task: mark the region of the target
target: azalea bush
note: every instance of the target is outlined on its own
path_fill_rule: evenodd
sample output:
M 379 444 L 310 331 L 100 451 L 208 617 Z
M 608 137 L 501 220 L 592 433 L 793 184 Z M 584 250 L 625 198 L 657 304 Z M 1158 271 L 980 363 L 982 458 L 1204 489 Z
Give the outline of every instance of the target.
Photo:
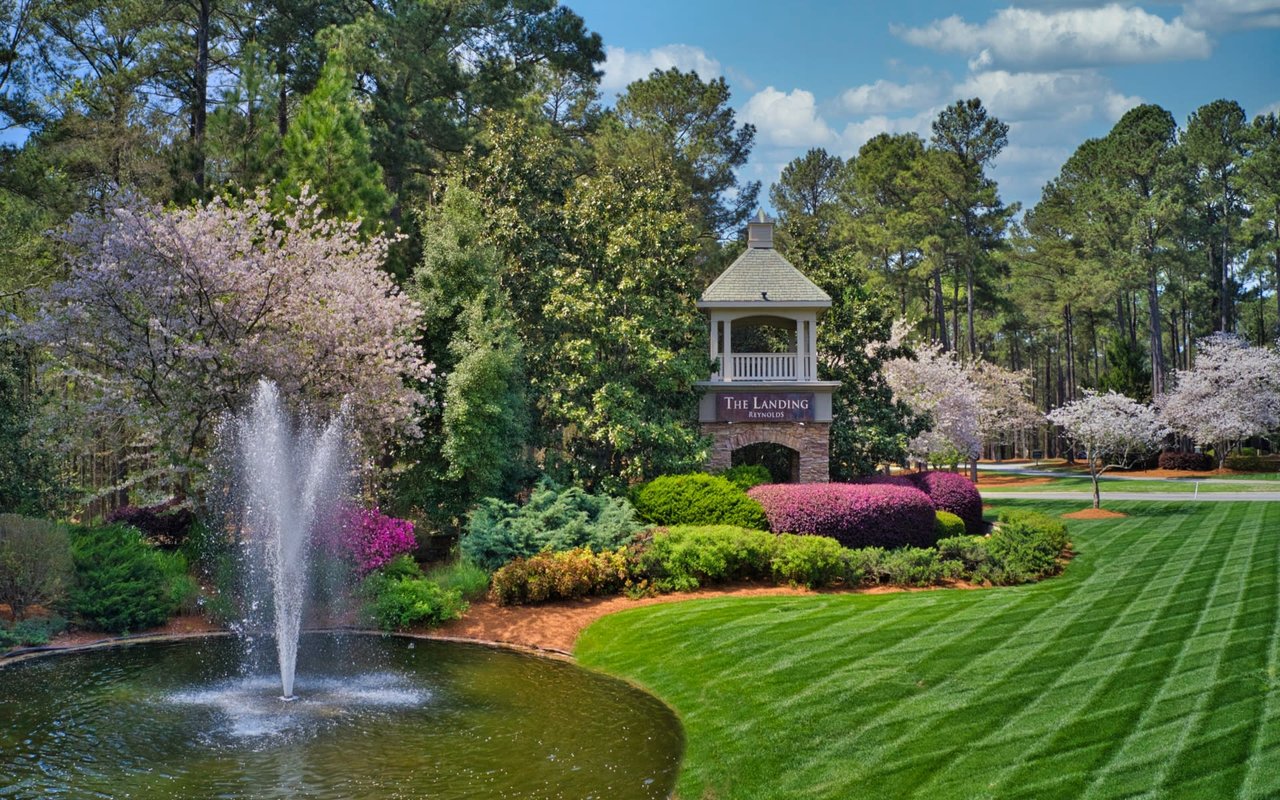
M 346 511 L 342 526 L 342 543 L 348 558 L 353 562 L 358 573 L 363 575 L 382 567 L 396 557 L 413 551 L 418 546 L 414 534 L 414 525 L 411 521 L 388 516 L 377 509 L 352 508 Z
M 773 484 L 754 487 L 747 493 L 763 505 L 772 531 L 831 536 L 846 547 L 866 547 L 931 546 L 937 540 L 935 507 L 925 493 L 913 487 L 885 484 L 818 483 L 814 484 Z
M 104 522 L 126 524 L 138 529 L 152 542 L 162 547 L 176 547 L 182 545 L 195 522 L 195 514 L 179 500 L 175 499 L 160 504 L 141 507 L 130 505 L 121 506 L 107 514 Z
M 1214 462 L 1211 456 L 1203 453 L 1193 452 L 1184 452 L 1172 450 L 1164 450 L 1159 455 L 1157 464 L 1160 469 L 1178 471 L 1209 471 L 1214 469 Z
M 955 473 L 936 471 L 928 471 L 907 476 L 908 480 L 927 495 L 938 510 L 949 512 L 963 520 L 968 533 L 977 535 L 983 530 L 982 501 L 978 489 L 967 477 Z

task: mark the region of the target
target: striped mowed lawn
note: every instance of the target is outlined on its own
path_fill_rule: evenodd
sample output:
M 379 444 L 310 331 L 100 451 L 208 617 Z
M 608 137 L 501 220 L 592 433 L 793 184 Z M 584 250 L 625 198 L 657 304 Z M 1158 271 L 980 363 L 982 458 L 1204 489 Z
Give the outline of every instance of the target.
M 1280 636 L 1280 502 L 1197 504 L 1133 502 L 1109 504 L 1131 515 L 1125 519 L 1069 522 L 1077 557 L 1062 576 L 1031 586 L 871 595 L 827 594 L 792 597 L 723 598 L 639 608 L 604 618 L 584 632 L 576 648 L 580 662 L 637 681 L 671 704 L 684 721 L 687 742 L 679 798 L 1190 798 L 1280 798 Z M 1059 512 L 1079 507 L 1004 501 L 1000 504 Z

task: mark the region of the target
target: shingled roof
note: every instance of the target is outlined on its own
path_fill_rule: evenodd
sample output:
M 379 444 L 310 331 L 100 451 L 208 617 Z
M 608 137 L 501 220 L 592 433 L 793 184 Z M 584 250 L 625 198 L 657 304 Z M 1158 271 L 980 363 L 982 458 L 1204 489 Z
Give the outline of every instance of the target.
M 772 223 L 760 215 L 749 227 L 753 229 L 749 234 L 749 247 L 703 293 L 698 302 L 700 307 L 725 303 L 796 304 L 830 306 L 831 298 L 772 247 Z

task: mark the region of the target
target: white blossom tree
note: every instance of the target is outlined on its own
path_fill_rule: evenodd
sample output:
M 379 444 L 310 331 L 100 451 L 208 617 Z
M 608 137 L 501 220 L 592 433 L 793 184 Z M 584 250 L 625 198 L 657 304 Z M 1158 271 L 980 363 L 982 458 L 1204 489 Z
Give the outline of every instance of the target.
M 943 351 L 940 343 L 935 342 L 916 348 L 916 359 L 899 358 L 886 361 L 883 366 L 883 374 L 894 395 L 916 413 L 928 415 L 932 422 L 928 430 L 911 440 L 907 449 L 913 456 L 930 462 L 955 464 L 964 461 L 975 464 L 981 453 L 982 440 L 979 423 L 982 400 L 981 392 L 964 366 L 949 353 Z M 904 330 L 896 325 L 894 335 L 900 339 Z
M 1043 423 L 1043 416 L 1027 396 L 1028 375 L 1025 371 L 1015 372 L 985 361 L 977 361 L 969 367 L 969 375 L 980 391 L 979 430 L 983 445 L 995 447 L 1016 443 L 1022 434 Z
M 416 435 L 416 410 L 423 400 L 413 383 L 431 378 L 415 339 L 421 312 L 381 268 L 389 242 L 384 236 L 362 237 L 358 223 L 327 219 L 308 192 L 282 212 L 271 212 L 265 192 L 233 205 L 218 199 L 197 208 L 166 209 L 126 195 L 100 215 L 77 215 L 63 235 L 69 277 L 40 296 L 40 315 L 23 329 L 28 340 L 48 347 L 55 357 L 64 391 L 55 394 L 82 399 L 69 425 L 84 430 L 123 423 L 137 442 L 160 453 L 161 461 L 182 472 L 199 459 L 220 413 L 237 407 L 261 376 L 274 380 L 295 408 L 328 415 L 348 399 L 352 422 L 371 445 L 391 437 Z
M 1153 408 L 1113 391 L 1102 394 L 1086 389 L 1082 398 L 1068 403 L 1048 413 L 1049 422 L 1062 428 L 1064 436 L 1074 450 L 1083 451 L 1089 467 L 1093 490 L 1093 508 L 1100 508 L 1099 476 L 1109 469 L 1129 467 L 1139 458 L 1157 447 L 1169 431 Z
M 1193 369 L 1177 371 L 1174 389 L 1158 400 L 1162 417 L 1173 430 L 1203 444 L 1212 444 L 1221 469 L 1229 449 L 1236 443 L 1251 436 L 1267 434 L 1280 428 L 1280 354 L 1270 348 L 1252 346 L 1236 335 L 1217 333 L 1198 341 Z

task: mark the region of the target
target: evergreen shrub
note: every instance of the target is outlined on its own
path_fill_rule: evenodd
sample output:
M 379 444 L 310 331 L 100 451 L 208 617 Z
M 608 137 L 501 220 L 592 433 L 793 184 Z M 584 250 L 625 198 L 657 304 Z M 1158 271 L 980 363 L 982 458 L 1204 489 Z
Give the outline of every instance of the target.
M 757 464 L 742 464 L 723 471 L 718 474 L 744 491 L 756 486 L 773 482 L 771 474 L 767 467 Z
M 936 511 L 936 526 L 939 538 L 942 539 L 959 536 L 966 534 L 967 530 L 965 523 L 961 518 L 951 512 L 940 509 Z
M 935 507 L 926 494 L 918 489 L 888 484 L 819 483 L 815 484 L 774 484 L 755 487 L 748 494 L 764 506 L 772 531 L 830 536 L 846 547 L 931 547 L 937 540 Z
M 637 571 L 649 578 L 659 591 L 688 591 L 710 583 L 766 577 L 770 576 L 777 537 L 766 531 L 729 525 L 707 526 L 686 525 L 657 530 L 638 558 Z
M 1157 463 L 1160 469 L 1175 471 L 1208 471 L 1214 469 L 1214 463 L 1211 457 L 1205 453 L 1185 452 L 1173 450 L 1164 450 L 1159 455 Z
M 963 521 L 969 534 L 976 535 L 983 532 L 982 501 L 978 489 L 967 477 L 955 473 L 939 471 L 926 471 L 906 476 L 908 481 L 926 494 L 937 510 L 953 513 Z
M 141 630 L 159 625 L 195 596 L 196 584 L 186 571 L 186 558 L 180 553 L 166 553 L 147 542 L 135 527 L 116 524 L 100 527 L 80 528 L 73 532 L 72 547 L 75 576 L 69 595 L 69 609 L 93 629 L 116 633 Z
M 522 506 L 491 498 L 484 499 L 469 516 L 467 529 L 460 540 L 460 548 L 463 555 L 486 570 L 495 570 L 516 558 L 527 558 L 544 551 L 563 551 L 585 547 L 596 552 L 615 549 L 629 542 L 641 526 L 633 508 L 625 499 L 589 494 L 577 487 L 563 488 L 544 478 L 535 488 L 526 504 Z
M 11 626 L 0 621 L 0 652 L 13 647 L 26 647 L 47 645 L 53 636 L 65 630 L 67 626 L 66 620 L 57 614 L 43 617 L 31 617 L 18 621 Z
M 366 576 L 361 585 L 361 592 L 368 603 L 368 611 L 379 628 L 389 631 L 402 630 L 418 625 L 433 625 L 459 618 L 468 606 L 458 588 L 445 588 L 426 578 L 413 558 L 407 554 L 400 554 Z
M 1005 511 L 1000 514 L 999 523 L 986 543 L 999 572 L 996 582 L 1010 584 L 1031 581 L 1059 573 L 1063 566 L 1063 555 L 1069 543 L 1066 525 L 1061 521 L 1040 513 L 1025 511 Z
M 1257 472 L 1268 471 L 1268 463 L 1255 451 L 1251 454 L 1240 452 L 1226 456 L 1224 466 L 1228 469 L 1241 472 Z
M 682 475 L 662 476 L 644 485 L 634 492 L 634 504 L 642 520 L 655 525 L 727 525 L 765 530 L 770 526 L 761 505 L 748 496 L 745 490 L 727 478 L 700 473 Z
M 776 581 L 816 588 L 832 585 L 845 578 L 847 573 L 846 550 L 833 538 L 822 536 L 787 534 L 778 534 L 776 538 L 771 563 L 772 576 Z

